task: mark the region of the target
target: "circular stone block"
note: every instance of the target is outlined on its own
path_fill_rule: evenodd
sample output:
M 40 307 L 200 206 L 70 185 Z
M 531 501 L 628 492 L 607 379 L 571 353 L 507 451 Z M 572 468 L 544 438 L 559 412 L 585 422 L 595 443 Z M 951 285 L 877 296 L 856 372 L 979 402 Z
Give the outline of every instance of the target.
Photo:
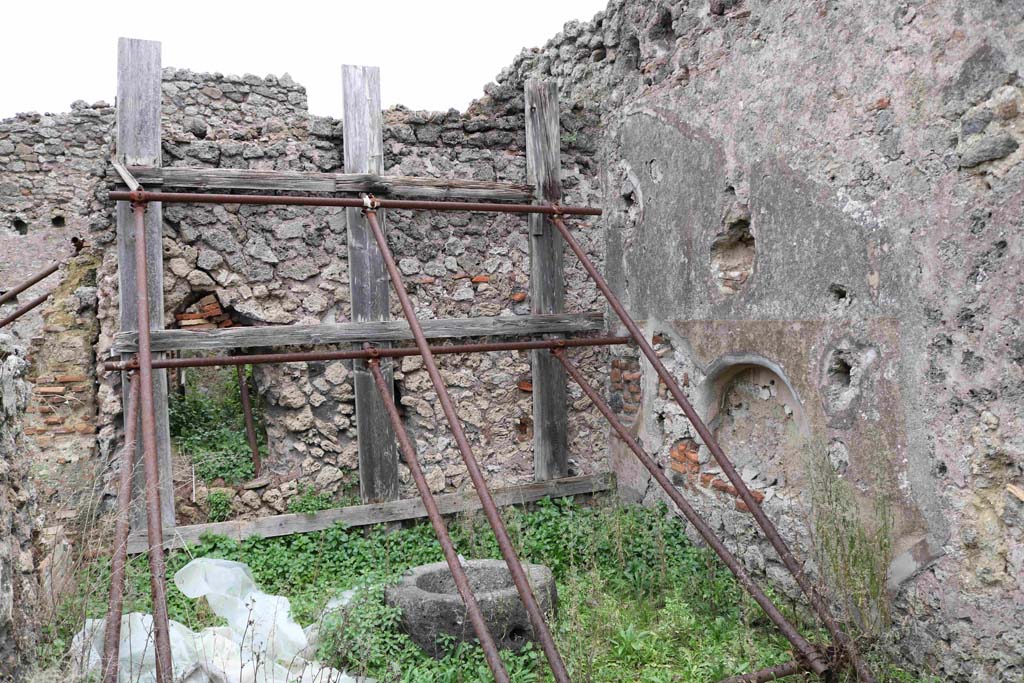
M 385 600 L 388 605 L 402 609 L 402 627 L 421 648 L 435 658 L 443 657 L 447 651 L 437 642 L 441 636 L 452 636 L 456 642 L 476 641 L 476 636 L 466 608 L 457 591 L 453 577 L 446 563 L 441 562 L 411 568 L 398 584 L 385 588 Z M 517 650 L 535 638 L 530 620 L 503 560 L 470 560 L 463 563 L 472 589 L 491 634 L 499 648 Z M 534 594 L 546 618 L 553 614 L 558 600 L 552 571 L 544 565 L 523 563 Z

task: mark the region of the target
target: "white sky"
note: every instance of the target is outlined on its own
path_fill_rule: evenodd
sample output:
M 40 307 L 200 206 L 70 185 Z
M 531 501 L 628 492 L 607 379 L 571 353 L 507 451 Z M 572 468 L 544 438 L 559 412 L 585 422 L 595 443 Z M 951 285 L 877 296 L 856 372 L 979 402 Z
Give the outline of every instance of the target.
M 117 37 L 121 36 L 162 41 L 163 65 L 226 74 L 287 74 L 307 88 L 310 109 L 313 114 L 341 116 L 341 65 L 345 63 L 381 66 L 383 106 L 398 104 L 425 110 L 463 109 L 524 47 L 540 47 L 571 19 L 587 20 L 606 7 L 607 0 L 439 0 L 432 2 L 409 0 L 312 2 L 308 0 L 184 1 L 130 3 L 87 0 L 64 2 L 38 0 L 26 2 L 5 1 L 0 9 L 0 24 L 4 29 L 0 45 L 0 119 L 25 111 L 64 112 L 74 100 L 114 102 Z

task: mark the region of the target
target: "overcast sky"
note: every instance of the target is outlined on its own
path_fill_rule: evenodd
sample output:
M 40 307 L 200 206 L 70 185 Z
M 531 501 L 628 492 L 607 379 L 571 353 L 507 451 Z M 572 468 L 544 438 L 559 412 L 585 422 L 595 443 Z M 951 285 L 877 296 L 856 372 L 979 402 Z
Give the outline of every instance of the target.
M 288 74 L 307 88 L 310 109 L 313 114 L 341 116 L 340 65 L 347 63 L 381 66 L 383 105 L 403 104 L 415 109 L 463 109 L 525 47 L 541 46 L 571 19 L 588 20 L 607 5 L 607 0 L 438 0 L 433 2 L 410 0 L 310 2 L 306 0 L 227 2 L 186 0 L 140 3 L 94 1 L 64 2 L 4 2 L 0 14 L 5 31 L 0 43 L 0 66 L 3 76 L 0 92 L 0 119 L 25 111 L 64 112 L 74 100 L 114 102 L 117 37 L 122 36 L 162 41 L 163 65 L 228 74 Z

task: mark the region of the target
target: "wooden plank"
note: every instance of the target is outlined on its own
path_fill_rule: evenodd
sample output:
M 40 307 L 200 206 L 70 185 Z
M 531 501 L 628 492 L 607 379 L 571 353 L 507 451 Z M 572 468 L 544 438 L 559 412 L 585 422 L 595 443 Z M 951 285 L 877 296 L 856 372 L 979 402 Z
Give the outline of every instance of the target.
M 366 526 L 424 518 L 426 513 L 421 500 L 417 498 L 325 510 L 310 514 L 293 513 L 242 521 L 232 521 L 165 528 L 165 548 L 172 549 L 198 542 L 202 536 L 208 534 L 226 536 L 238 541 L 255 536 L 265 538 L 325 530 L 339 523 L 352 527 Z M 543 499 L 591 494 L 615 489 L 614 474 L 606 472 L 597 474 L 550 480 L 496 490 L 492 492 L 497 506 L 521 505 Z M 478 510 L 481 506 L 474 491 L 468 491 L 434 496 L 440 512 L 447 515 Z M 148 543 L 144 534 L 131 534 L 127 544 L 129 553 L 137 554 L 148 551 Z
M 157 167 L 161 165 L 161 103 L 162 89 L 161 46 L 159 42 L 120 38 L 118 44 L 118 62 L 116 148 L 115 160 L 122 165 L 141 165 Z M 137 330 L 138 313 L 135 294 L 134 220 L 131 206 L 126 202 L 118 202 L 116 209 L 120 304 L 120 326 L 122 330 Z M 169 430 L 166 371 L 158 370 L 153 373 L 153 397 L 155 409 L 162 518 L 165 524 L 175 520 Z M 163 286 L 162 211 L 160 203 L 150 203 L 145 216 L 147 276 L 151 328 L 156 331 L 163 329 L 164 309 Z M 136 448 L 133 480 L 132 529 L 145 528 L 144 481 L 142 462 L 142 438 Z M 128 385 L 122 382 L 123 409 L 128 413 Z
M 403 320 L 351 323 L 225 328 L 199 332 L 188 330 L 165 330 L 152 334 L 151 346 L 156 351 L 205 351 L 257 347 L 303 346 L 325 344 L 404 341 L 413 339 L 408 324 Z M 561 333 L 566 334 L 604 330 L 603 314 L 597 311 L 579 314 L 505 316 L 422 320 L 421 325 L 426 336 L 431 339 L 526 336 Z M 137 332 L 131 331 L 116 334 L 112 351 L 129 355 L 137 350 Z
M 381 397 L 365 361 L 353 361 L 353 375 L 359 456 L 360 497 L 366 503 L 393 500 L 399 497 L 398 456 L 396 440 Z M 380 99 L 380 75 L 378 67 L 342 66 L 344 170 L 348 173 L 380 174 L 383 169 L 382 114 Z M 352 317 L 355 322 L 385 321 L 389 319 L 389 282 L 382 255 L 360 209 L 345 209 Z M 381 363 L 387 385 L 393 388 L 393 376 L 390 363 Z M 377 213 L 380 228 L 386 229 L 385 211 Z
M 162 168 L 134 166 L 126 170 L 148 189 L 160 187 L 207 190 L 248 190 L 267 191 L 372 193 L 376 195 L 410 199 L 467 199 L 491 201 L 526 202 L 533 198 L 533 188 L 528 185 L 488 181 L 380 175 L 372 173 L 319 173 L 283 170 L 175 167 Z M 113 168 L 108 171 L 108 180 L 117 185 L 123 185 L 122 177 Z
M 560 363 L 547 352 L 532 352 L 531 357 L 533 388 L 534 450 L 535 477 L 539 480 L 562 477 L 568 473 L 567 400 L 565 372 Z M 528 80 L 525 87 L 527 173 L 529 182 L 535 186 L 536 203 L 557 203 L 561 201 L 558 92 L 555 82 Z M 531 268 L 531 312 L 535 314 L 558 314 L 564 311 L 563 243 L 559 233 L 545 216 L 531 213 L 529 220 Z

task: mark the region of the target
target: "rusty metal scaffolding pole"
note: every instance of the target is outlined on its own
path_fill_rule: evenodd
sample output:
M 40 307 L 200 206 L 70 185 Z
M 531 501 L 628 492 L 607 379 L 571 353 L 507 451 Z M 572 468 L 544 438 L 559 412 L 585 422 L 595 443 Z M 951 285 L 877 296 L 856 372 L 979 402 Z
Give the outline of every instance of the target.
M 615 415 L 611 408 L 571 361 L 566 357 L 561 349 L 554 349 L 552 353 L 610 424 L 618 435 L 651 474 L 669 497 L 699 534 L 718 555 L 746 590 L 799 653 L 806 666 L 821 675 L 829 670 L 819 651 L 805 639 L 778 609 L 753 580 L 743 566 L 716 535 L 712 529 L 671 483 L 662 470 Z
M 215 356 L 199 358 L 158 359 L 152 362 L 153 369 L 168 368 L 207 367 L 239 365 L 365 359 L 377 357 L 401 357 L 421 355 L 420 349 L 416 347 L 398 348 L 391 347 L 364 350 L 292 352 L 230 356 Z M 428 346 L 429 351 L 435 355 L 504 351 L 521 351 L 542 349 L 621 345 L 629 342 L 629 337 L 602 336 L 587 338 L 474 343 Z M 107 371 L 124 371 L 140 367 L 137 358 L 123 361 L 106 361 L 102 367 Z
M 496 683 L 509 683 L 509 676 L 501 659 L 496 645 L 485 621 L 459 557 L 419 462 L 415 448 L 410 439 L 390 393 L 378 358 L 371 358 L 368 365 L 390 420 L 399 445 L 439 542 L 458 591 L 464 603 L 475 633 Z
M 261 457 L 255 427 L 245 365 L 236 365 L 241 402 L 248 444 L 250 448 L 254 470 L 254 476 L 258 477 L 261 472 Z
M 874 679 L 860 655 L 855 643 L 843 632 L 820 596 L 804 573 L 802 568 L 773 524 L 767 517 L 747 486 L 706 425 L 689 402 L 674 378 L 668 371 L 637 325 L 559 216 L 552 216 L 551 220 L 597 286 L 650 363 L 732 484 L 788 570 L 795 579 L 821 621 L 829 632 L 837 645 L 843 650 L 854 666 L 858 677 L 864 683 L 874 683 Z
M 526 573 L 514 549 L 510 538 L 472 450 L 454 406 L 419 323 L 412 304 L 405 290 L 401 275 L 376 216 L 376 211 L 371 208 L 364 211 L 371 231 L 381 253 L 394 290 L 399 300 L 442 408 L 489 523 L 493 530 L 500 549 L 523 604 L 530 618 L 533 629 L 547 658 L 553 675 L 557 683 L 570 683 L 568 673 L 538 603 L 530 587 Z
M 723 679 L 717 683 L 765 683 L 801 673 L 804 669 L 802 665 L 795 661 L 790 661 L 784 663 L 749 673 Z
M 0 329 L 12 323 L 19 318 L 43 303 L 49 298 L 52 292 L 48 292 L 39 296 L 20 307 L 7 317 L 0 321 Z
M 44 279 L 58 270 L 60 266 L 59 262 L 52 264 L 44 270 L 28 279 L 22 283 L 0 295 L 0 305 L 6 303 L 25 290 Z
M 329 197 L 278 195 L 181 193 L 135 191 L 111 191 L 108 196 L 112 200 L 139 202 L 191 203 L 281 205 L 364 208 L 371 206 L 379 208 L 418 210 L 486 212 L 495 213 L 585 215 L 594 216 L 601 215 L 602 209 L 573 206 L 548 206 L 542 205 L 483 202 L 411 200 L 340 197 Z
M 101 683 L 118 683 L 119 647 L 126 571 L 127 549 L 130 521 L 132 471 L 136 446 L 139 398 L 139 381 L 137 373 L 132 375 L 130 382 L 128 405 L 125 418 L 125 442 L 122 450 L 117 498 L 117 508 L 113 550 L 111 562 L 111 574 L 109 594 L 109 605 L 105 628 Z
M 173 674 L 169 636 L 169 624 L 166 595 L 166 571 L 163 550 L 163 539 L 157 453 L 156 422 L 153 395 L 153 375 L 147 278 L 146 243 L 144 218 L 146 209 L 146 203 L 136 202 L 133 206 L 135 222 L 134 237 L 134 253 L 136 269 L 137 322 L 140 394 L 139 398 L 142 436 L 147 530 L 149 547 L 148 556 L 153 607 L 155 666 L 157 683 L 172 683 Z

